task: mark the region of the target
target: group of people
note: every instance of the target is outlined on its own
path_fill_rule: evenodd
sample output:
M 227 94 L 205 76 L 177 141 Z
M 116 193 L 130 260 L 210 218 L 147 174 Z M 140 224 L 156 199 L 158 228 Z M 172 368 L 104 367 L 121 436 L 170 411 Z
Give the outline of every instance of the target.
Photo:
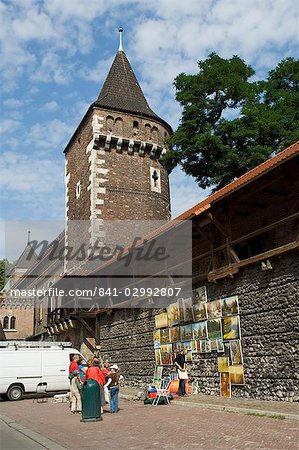
M 110 407 L 110 413 L 118 413 L 118 404 L 119 384 L 121 377 L 118 371 L 119 369 L 116 364 L 110 365 L 108 361 L 105 362 L 101 368 L 100 359 L 96 356 L 88 360 L 85 366 L 80 359 L 80 356 L 76 354 L 72 356 L 72 360 L 69 366 L 71 411 L 73 414 L 82 412 L 82 389 L 85 382 L 89 379 L 96 380 L 99 386 L 101 414 L 104 412 L 104 406 L 109 403 Z

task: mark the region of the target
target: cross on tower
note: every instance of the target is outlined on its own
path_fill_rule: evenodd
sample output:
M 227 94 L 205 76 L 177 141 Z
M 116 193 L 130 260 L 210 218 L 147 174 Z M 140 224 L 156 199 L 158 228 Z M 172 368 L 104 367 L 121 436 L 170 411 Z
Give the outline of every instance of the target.
M 159 177 L 156 170 L 155 169 L 152 175 L 152 179 L 154 180 L 154 187 L 157 187 L 157 181 L 159 178 Z

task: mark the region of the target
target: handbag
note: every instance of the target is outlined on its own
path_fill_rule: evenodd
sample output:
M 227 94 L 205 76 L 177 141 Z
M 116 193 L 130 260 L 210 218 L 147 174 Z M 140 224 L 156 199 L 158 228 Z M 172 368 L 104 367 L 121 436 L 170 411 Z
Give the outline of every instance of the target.
M 181 379 L 185 380 L 188 379 L 188 375 L 187 371 L 182 371 L 178 369 L 178 378 Z

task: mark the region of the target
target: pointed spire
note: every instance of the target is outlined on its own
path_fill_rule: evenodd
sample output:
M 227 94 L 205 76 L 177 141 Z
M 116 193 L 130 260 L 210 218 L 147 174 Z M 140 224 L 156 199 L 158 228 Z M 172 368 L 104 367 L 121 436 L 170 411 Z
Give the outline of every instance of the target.
M 28 235 L 27 244 L 31 243 L 30 242 L 30 238 L 31 232 L 32 231 L 28 230 Z
M 122 40 L 122 38 L 123 28 L 121 27 L 118 28 L 119 34 L 119 46 L 118 50 L 119 52 L 123 51 Z

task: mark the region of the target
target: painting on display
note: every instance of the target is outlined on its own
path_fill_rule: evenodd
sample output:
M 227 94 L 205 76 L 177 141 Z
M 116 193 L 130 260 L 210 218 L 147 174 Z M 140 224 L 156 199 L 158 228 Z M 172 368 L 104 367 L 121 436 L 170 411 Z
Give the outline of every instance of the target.
M 217 339 L 211 339 L 210 342 L 211 347 L 211 351 L 217 351 L 218 347 L 217 346 Z
M 168 317 L 167 313 L 162 313 L 155 316 L 155 328 L 160 329 L 158 328 L 163 328 L 168 327 Z
M 162 387 L 161 386 L 162 377 L 163 371 L 163 366 L 159 365 L 158 367 L 156 364 L 155 368 L 153 381 L 153 385 L 158 388 Z
M 224 346 L 224 344 L 222 340 L 221 339 L 217 339 L 217 351 L 221 353 L 223 353 L 225 351 Z
M 171 344 L 167 344 L 165 345 L 161 345 L 160 349 L 161 355 L 161 365 L 172 365 L 173 361 L 172 360 L 172 346 Z
M 192 339 L 193 338 L 192 325 L 193 324 L 188 324 L 190 325 L 185 325 L 180 327 L 181 336 L 181 340 L 183 341 L 187 341 Z
M 221 319 L 211 319 L 213 320 L 208 320 L 207 323 L 208 338 L 211 339 L 220 339 L 222 338 L 221 323 Z
M 180 314 L 178 301 L 174 303 L 170 304 L 167 308 L 168 321 L 170 326 L 177 325 L 180 321 Z
M 231 384 L 237 385 L 241 385 L 245 384 L 244 369 L 243 365 L 234 365 L 229 367 L 229 372 L 230 376 Z
M 198 322 L 199 321 L 206 320 L 207 316 L 206 305 L 206 303 L 201 302 L 196 304 L 193 307 L 193 311 L 194 321 Z
M 192 351 L 187 351 L 186 356 L 186 362 L 191 362 L 192 360 Z
M 156 349 L 160 347 L 161 340 L 160 339 L 160 330 L 154 330 L 153 334 L 154 348 Z
M 207 293 L 206 288 L 207 287 L 203 286 L 202 287 L 195 289 L 192 291 L 192 295 L 193 303 L 194 305 L 200 302 L 207 302 Z
M 224 317 L 222 320 L 223 330 L 223 339 L 226 340 L 232 340 L 239 339 L 240 337 L 239 316 L 232 316 L 228 317 Z
M 188 322 L 193 321 L 193 312 L 192 297 L 185 299 L 182 300 L 183 310 L 183 317 L 185 322 Z
M 223 397 L 227 398 L 231 398 L 231 391 L 230 374 L 227 372 L 221 372 L 220 375 L 220 396 Z
M 229 358 L 227 357 L 218 357 L 217 361 L 218 363 L 218 372 L 229 372 Z
M 174 353 L 178 353 L 182 350 L 182 346 L 181 342 L 174 342 L 173 345 L 173 351 Z
M 166 329 L 161 329 L 160 332 L 160 338 L 161 344 L 166 344 L 170 343 L 170 337 L 169 328 L 164 328 Z
M 232 340 L 230 342 L 231 360 L 232 364 L 243 364 L 242 353 L 241 344 L 240 340 Z
M 179 342 L 180 340 L 180 328 L 179 326 L 175 326 L 171 328 L 170 329 L 170 341 L 173 342 Z
M 223 316 L 227 316 L 239 314 L 239 309 L 238 298 L 237 296 L 234 296 L 230 297 L 222 299 L 222 314 Z
M 185 352 L 193 350 L 192 349 L 192 342 L 190 341 L 184 341 L 186 342 L 182 342 L 181 345 L 181 349 L 185 351 Z
M 197 342 L 196 340 L 192 340 L 190 341 L 191 343 L 191 352 L 193 353 L 197 353 L 198 351 L 196 342 Z
M 222 316 L 221 300 L 215 300 L 214 301 L 208 302 L 207 305 L 207 313 L 208 319 L 219 318 Z
M 203 353 L 201 349 L 201 343 L 202 341 L 198 339 L 199 340 L 195 340 L 196 352 L 197 353 Z
M 155 361 L 156 365 L 161 365 L 162 363 L 161 358 L 161 354 L 160 349 L 155 349 Z
M 211 351 L 211 344 L 210 340 L 207 340 L 206 342 L 205 351 L 206 353 L 210 353 Z
M 193 339 L 198 339 L 207 338 L 207 326 L 206 322 L 197 322 L 199 323 L 194 323 L 192 326 L 193 335 Z

